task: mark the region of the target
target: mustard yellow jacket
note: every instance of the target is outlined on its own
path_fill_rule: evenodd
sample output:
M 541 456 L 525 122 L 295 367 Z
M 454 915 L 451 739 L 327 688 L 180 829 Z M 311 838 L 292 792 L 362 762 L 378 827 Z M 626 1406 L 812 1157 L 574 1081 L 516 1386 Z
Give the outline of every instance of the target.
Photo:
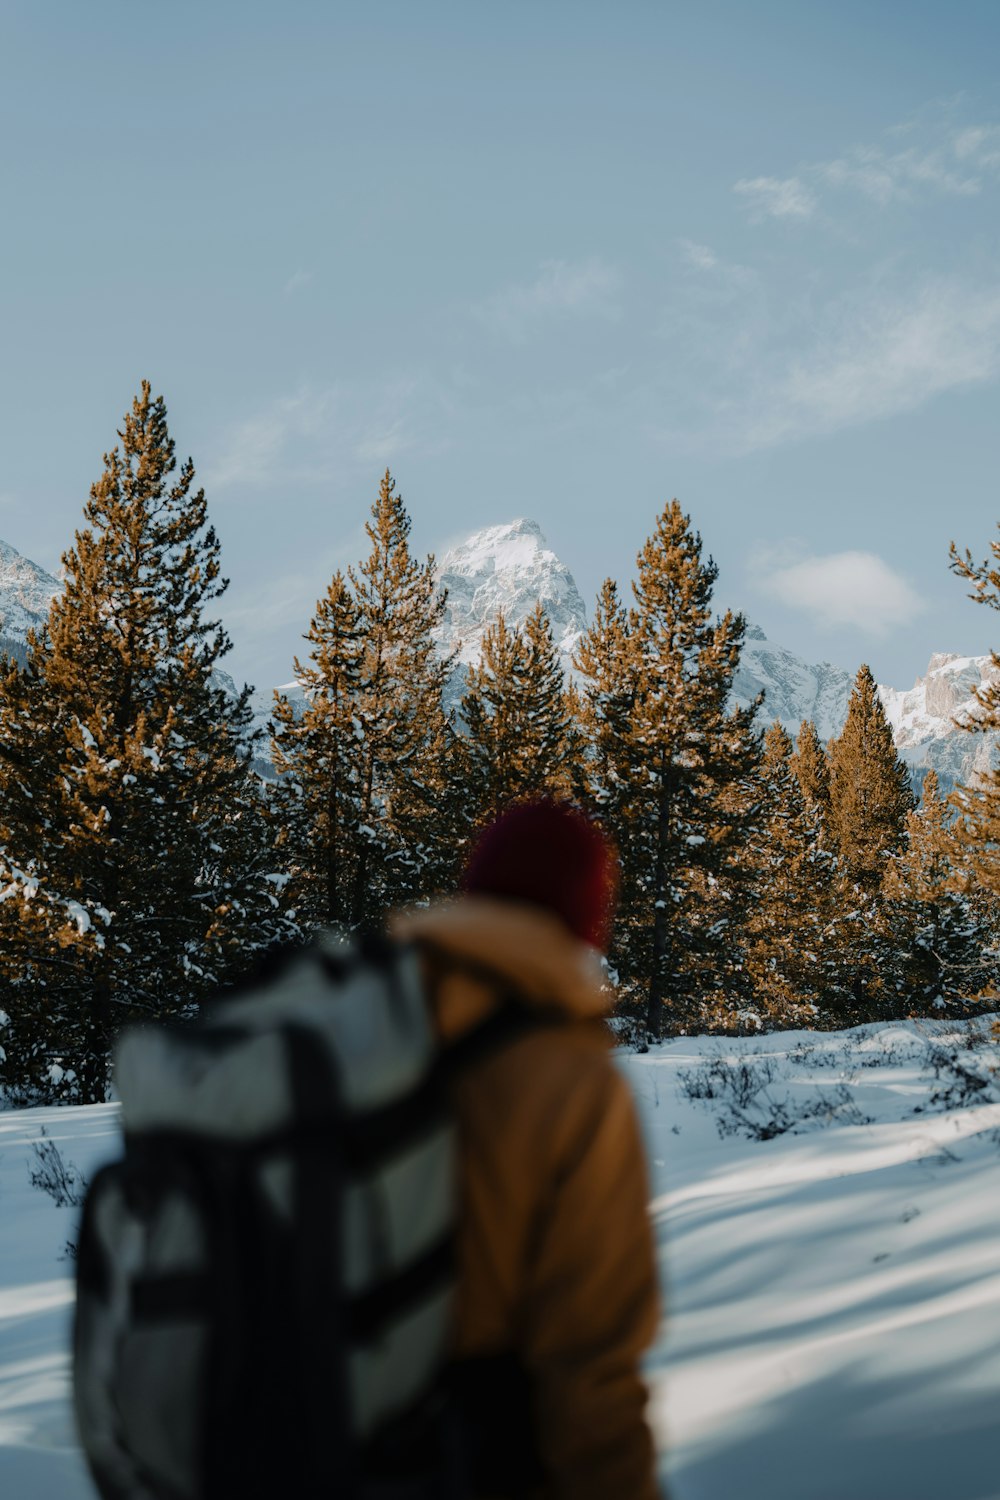
M 431 952 L 499 972 L 523 1001 L 581 1023 L 531 1031 L 469 1070 L 456 1085 L 461 1201 L 456 1358 L 514 1353 L 528 1377 L 546 1484 L 534 1493 L 542 1500 L 654 1500 L 658 1493 L 639 1360 L 659 1326 L 657 1276 L 648 1211 L 647 1173 L 630 1091 L 609 1055 L 598 957 L 555 917 L 529 904 L 469 895 L 445 905 L 396 918 L 394 935 L 427 943 Z M 432 988 L 432 1003 L 443 1039 L 456 1038 L 498 1005 L 497 984 L 444 963 Z

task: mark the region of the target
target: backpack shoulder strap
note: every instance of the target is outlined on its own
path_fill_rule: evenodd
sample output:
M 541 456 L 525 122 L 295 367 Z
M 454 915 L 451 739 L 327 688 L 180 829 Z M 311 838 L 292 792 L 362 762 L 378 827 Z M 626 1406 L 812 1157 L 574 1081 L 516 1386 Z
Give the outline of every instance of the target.
M 487 1016 L 454 1039 L 442 1044 L 440 1058 L 443 1069 L 451 1074 L 462 1071 L 532 1032 L 573 1025 L 573 1019 L 557 1008 L 529 1005 L 507 975 L 493 966 L 457 955 L 437 944 L 421 939 L 415 945 L 427 966 L 429 995 L 433 996 L 437 987 L 449 973 L 464 973 L 477 980 L 497 995 L 497 1005 Z
M 446 1070 L 453 1073 L 464 1070 L 525 1036 L 534 1032 L 572 1024 L 563 1016 L 557 1013 L 532 1009 L 515 1000 L 503 998 L 495 1011 L 442 1048 L 442 1060 Z

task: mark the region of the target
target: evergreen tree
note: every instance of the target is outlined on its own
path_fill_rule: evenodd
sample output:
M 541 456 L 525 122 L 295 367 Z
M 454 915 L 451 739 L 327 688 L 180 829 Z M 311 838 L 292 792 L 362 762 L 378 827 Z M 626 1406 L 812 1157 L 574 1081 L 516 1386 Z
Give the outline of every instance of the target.
M 726 936 L 726 919 L 708 918 L 706 901 L 719 882 L 734 876 L 746 798 L 738 788 L 747 781 L 756 752 L 752 726 L 756 708 L 728 711 L 727 701 L 743 641 L 745 621 L 730 613 L 713 621 L 710 602 L 718 568 L 702 558 L 701 540 L 675 500 L 665 508 L 639 556 L 634 609 L 626 616 L 610 583 L 604 587 L 593 625 L 581 641 L 576 662 L 584 677 L 585 719 L 596 804 L 605 808 L 622 856 L 626 901 L 616 940 L 630 977 L 648 984 L 647 1023 L 651 1036 L 659 1036 L 665 1002 L 678 1026 L 698 1016 L 700 1000 Z
M 751 966 L 747 962 L 747 943 L 763 893 L 760 869 L 750 852 L 766 842 L 768 804 L 761 740 L 754 721 L 760 700 L 748 709 L 733 709 L 727 716 L 718 746 L 716 786 L 713 790 L 714 822 L 709 833 L 707 857 L 691 870 L 691 910 L 694 915 L 679 960 L 679 988 L 689 1010 L 674 1023 L 727 1032 L 757 1029 L 758 995 Z
M 638 889 L 640 866 L 630 853 L 631 825 L 635 813 L 632 797 L 635 761 L 633 715 L 639 692 L 639 657 L 635 616 L 624 608 L 615 582 L 607 578 L 600 589 L 589 629 L 580 636 L 573 662 L 581 677 L 576 720 L 584 749 L 577 761 L 577 796 L 594 812 L 619 854 L 619 887 L 618 914 L 608 951 L 608 963 L 620 982 L 622 995 L 628 995 L 646 971 L 643 914 Z
M 2 916 L 7 930 L 19 929 L 0 959 L 4 987 L 19 998 L 9 1031 L 4 1079 L 77 1097 L 104 1097 L 109 1046 L 121 1024 L 139 1015 L 179 1013 L 249 962 L 253 949 L 272 940 L 277 930 L 249 736 L 249 688 L 233 699 L 215 670 L 231 643 L 210 609 L 227 586 L 220 573 L 218 541 L 190 460 L 177 470 L 164 404 L 145 381 L 85 508 L 86 525 L 63 558 L 65 589 L 53 602 L 46 631 L 30 640 L 28 666 L 0 678 L 0 803 L 3 807 L 4 881 L 15 891 Z M 47 895 L 44 909 L 26 894 L 35 878 Z M 25 815 L 25 802 L 38 802 L 41 812 Z
M 357 570 L 348 569 L 363 646 L 355 739 L 359 800 L 350 924 L 356 928 L 377 922 L 390 906 L 427 896 L 453 879 L 456 854 L 448 793 L 453 734 L 443 704 L 443 692 L 451 662 L 436 654 L 434 633 L 441 625 L 447 599 L 436 588 L 433 556 L 421 564 L 411 554 L 408 540 L 412 523 L 387 469 L 365 530 L 372 548 Z
M 830 771 L 828 757 L 819 739 L 815 724 L 810 720 L 804 720 L 801 725 L 795 748 L 790 758 L 790 764 L 796 777 L 800 791 L 807 805 L 815 809 L 822 823 L 826 823 L 830 813 Z
M 521 708 L 518 691 L 524 668 L 525 646 L 519 631 L 510 629 L 502 612 L 483 633 L 479 663 L 469 668 L 459 714 L 465 732 L 460 753 L 469 789 L 468 812 L 471 828 L 501 811 L 505 805 L 527 796 L 531 775 L 530 758 L 523 752 Z
M 746 848 L 745 859 L 754 871 L 754 901 L 746 924 L 744 964 L 753 995 L 753 1008 L 767 1024 L 812 1025 L 822 1005 L 836 959 L 836 918 L 831 886 L 834 859 L 822 844 L 820 807 L 803 790 L 792 742 L 782 725 L 775 721 L 765 734 L 761 771 L 764 793 L 759 833 Z
M 276 848 L 289 876 L 285 899 L 306 930 L 321 926 L 345 927 L 351 923 L 361 817 L 358 744 L 359 704 L 363 688 L 364 645 L 358 609 L 342 574 L 338 571 L 318 605 L 305 637 L 312 647 L 307 665 L 294 659 L 295 678 L 304 690 L 304 706 L 276 692 L 272 723 L 273 762 L 278 776 L 271 798 L 271 814 L 277 829 Z
M 879 890 L 888 858 L 905 845 L 908 816 L 915 804 L 907 768 L 896 754 L 893 738 L 871 671 L 866 664 L 857 673 L 842 734 L 830 744 L 830 829 L 846 875 L 869 891 Z
M 919 808 L 909 814 L 907 847 L 889 861 L 885 879 L 886 915 L 895 940 L 898 1006 L 904 1013 L 925 1012 L 931 1004 L 958 1006 L 979 995 L 996 977 L 996 955 L 993 951 L 987 912 L 962 889 L 963 882 L 955 863 L 956 844 L 947 804 L 940 794 L 937 774 L 931 769 L 925 778 Z
M 68 1097 L 80 1098 L 76 1057 L 67 1057 L 60 1042 L 74 1043 L 80 1029 L 78 996 L 73 987 L 84 955 L 95 957 L 103 935 L 92 929 L 91 914 L 74 900 L 70 889 L 60 884 L 60 871 L 54 867 L 65 788 L 60 779 L 59 747 L 65 728 L 47 708 L 30 654 L 22 670 L 14 660 L 4 661 L 0 693 L 0 913 L 0 975 L 3 999 L 0 1003 L 0 1081 L 9 1099 L 29 1103 L 60 1096 L 63 1076 L 68 1076 Z
M 883 882 L 890 859 L 906 847 L 907 821 L 915 802 L 906 766 L 896 754 L 893 738 L 871 671 L 863 664 L 857 675 L 842 734 L 830 744 L 830 811 L 827 825 L 838 860 L 837 889 L 840 941 L 838 970 L 827 991 L 828 1008 L 840 1024 L 854 1024 L 894 1013 L 898 975 L 894 968 L 896 953 L 883 902 Z
M 952 801 L 959 817 L 955 832 L 961 842 L 963 862 L 972 880 L 995 899 L 1000 900 L 1000 761 L 994 753 L 992 768 L 977 778 L 974 785 L 956 788 Z M 969 597 L 990 608 L 1000 609 L 1000 539 L 990 543 L 991 557 L 977 565 L 968 549 L 961 555 L 953 542 L 950 550 L 952 571 L 971 585 Z M 990 680 L 972 691 L 979 707 L 974 715 L 959 726 L 971 733 L 1000 733 L 1000 652 L 994 650 L 991 654 L 992 674 Z
M 577 742 L 561 666 L 547 616 L 539 603 L 520 630 L 509 627 L 502 613 L 484 633 L 479 664 L 470 669 L 460 711 L 465 730 L 460 747 L 471 824 L 475 826 L 496 816 L 509 804 L 542 794 L 569 796 L 574 786 L 573 765 Z
M 537 790 L 558 797 L 569 798 L 577 777 L 577 764 L 581 749 L 576 717 L 578 699 L 575 687 L 567 686 L 549 618 L 539 601 L 524 623 L 525 658 L 521 692 L 524 706 L 526 740 L 536 747 Z
M 622 847 L 626 840 L 633 762 L 633 714 L 638 695 L 639 661 L 635 615 L 630 616 L 621 602 L 616 583 L 607 578 L 598 594 L 591 626 L 579 639 L 573 662 L 583 681 L 579 697 L 579 721 L 586 745 L 586 755 L 582 770 L 585 799 L 596 809 L 609 835 Z

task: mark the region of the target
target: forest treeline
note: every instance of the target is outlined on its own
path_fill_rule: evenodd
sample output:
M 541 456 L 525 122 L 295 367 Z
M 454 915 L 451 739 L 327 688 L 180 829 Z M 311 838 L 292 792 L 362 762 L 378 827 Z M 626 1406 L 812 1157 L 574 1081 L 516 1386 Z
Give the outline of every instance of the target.
M 223 591 L 218 540 L 190 461 L 178 466 L 162 400 L 144 383 L 87 502 L 47 624 L 0 672 L 0 1084 L 9 1099 L 103 1099 L 110 1047 L 125 1022 L 191 1014 L 206 995 L 243 977 L 263 952 L 330 924 L 350 932 L 375 927 L 388 909 L 454 891 L 469 842 L 488 819 L 511 802 L 548 793 L 572 799 L 598 817 L 621 856 L 620 912 L 607 962 L 618 1014 L 641 1035 L 848 1024 L 894 1016 L 963 1013 L 995 1003 L 1000 935 L 1000 774 L 944 797 L 930 772 L 917 802 L 867 666 L 858 672 L 842 734 L 825 746 L 807 721 L 793 740 L 760 702 L 741 708 L 730 697 L 746 630 L 743 616 L 713 611 L 716 567 L 678 503 L 667 504 L 640 553 L 630 591 L 606 581 L 566 682 L 549 622 L 540 606 L 518 627 L 500 617 L 483 635 L 481 658 L 449 709 L 453 665 L 435 646 L 445 607 L 430 559 L 412 555 L 408 513 L 388 471 L 370 510 L 367 556 L 331 581 L 305 629 L 295 702 L 276 694 L 271 725 L 274 780 L 257 774 L 248 688 L 234 696 L 217 670 L 232 645 L 214 610 Z M 981 602 L 1000 608 L 1000 543 L 992 543 L 994 567 L 953 551 L 951 564 Z M 1000 729 L 1000 683 L 981 690 L 981 725 Z

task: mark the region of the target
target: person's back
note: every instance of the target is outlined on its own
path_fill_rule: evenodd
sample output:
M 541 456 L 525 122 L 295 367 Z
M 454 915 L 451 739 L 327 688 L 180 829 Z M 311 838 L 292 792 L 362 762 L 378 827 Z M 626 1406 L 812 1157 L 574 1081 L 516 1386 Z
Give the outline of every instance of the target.
M 444 1041 L 455 1040 L 504 1003 L 525 1006 L 540 1023 L 460 1075 L 453 1088 L 460 1145 L 461 1203 L 454 1385 L 480 1496 L 538 1496 L 550 1500 L 650 1500 L 658 1493 L 638 1360 L 657 1330 L 656 1269 L 648 1218 L 646 1170 L 630 1095 L 610 1056 L 597 947 L 604 940 L 614 886 L 606 845 L 580 814 L 546 802 L 513 809 L 489 831 L 474 853 L 461 899 L 397 919 L 396 936 L 417 941 L 425 953 L 432 1006 Z
M 79 1239 L 73 1382 L 80 1437 L 102 1496 L 269 1496 L 290 1477 L 295 1493 L 563 1500 L 653 1500 L 657 1490 L 638 1359 L 656 1330 L 657 1299 L 644 1166 L 630 1095 L 610 1060 L 597 949 L 609 914 L 613 868 L 598 832 L 574 811 L 545 804 L 514 809 L 477 846 L 461 899 L 396 921 L 398 943 L 370 942 L 335 950 L 326 939 L 288 954 L 259 982 L 220 1000 L 189 1028 L 139 1028 L 124 1038 L 117 1056 L 126 1150 L 91 1183 Z

